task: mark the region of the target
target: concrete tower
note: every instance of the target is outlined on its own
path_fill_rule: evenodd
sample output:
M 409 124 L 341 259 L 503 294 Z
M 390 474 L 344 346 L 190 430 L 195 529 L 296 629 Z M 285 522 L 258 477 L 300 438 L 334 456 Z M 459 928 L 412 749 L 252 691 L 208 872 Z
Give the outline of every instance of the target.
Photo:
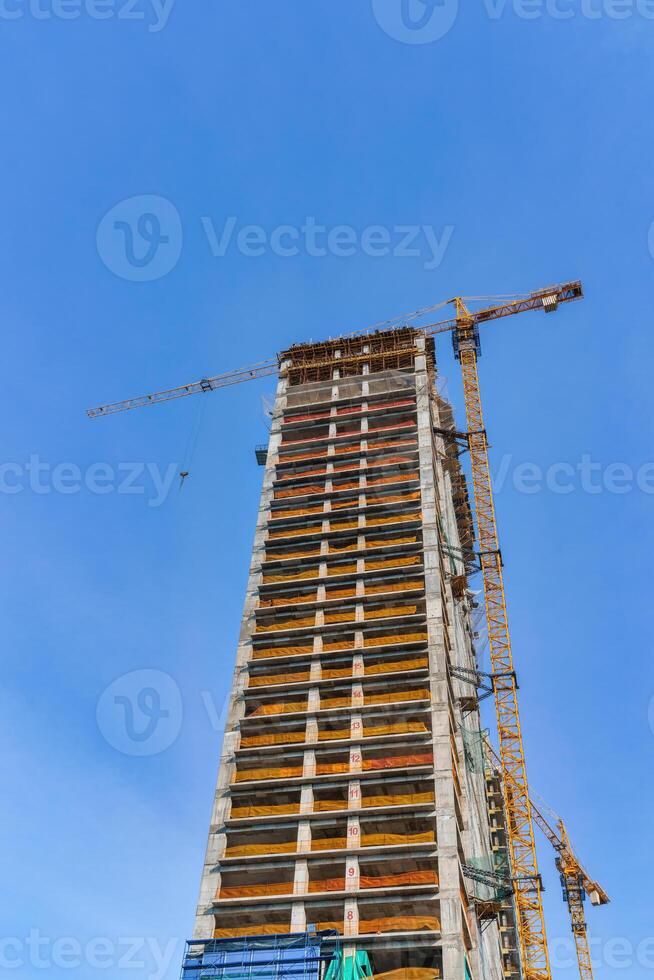
M 457 678 L 457 670 L 475 668 L 467 574 L 473 555 L 473 531 L 466 486 L 459 465 L 451 409 L 436 393 L 433 342 L 417 329 L 405 328 L 312 345 L 298 345 L 283 353 L 238 652 L 194 935 L 198 939 L 304 932 L 309 927 L 338 930 L 346 956 L 365 949 L 376 975 L 407 969 L 418 972 L 395 977 L 498 980 L 504 972 L 492 899 L 463 875 L 463 865 L 493 867 L 498 846 L 492 848 L 476 689 Z

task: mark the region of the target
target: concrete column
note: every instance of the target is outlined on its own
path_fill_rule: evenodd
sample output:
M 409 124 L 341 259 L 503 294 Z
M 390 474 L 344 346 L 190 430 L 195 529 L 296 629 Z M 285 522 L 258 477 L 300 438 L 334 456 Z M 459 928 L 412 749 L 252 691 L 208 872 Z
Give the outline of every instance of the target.
M 359 860 L 357 856 L 353 855 L 347 857 L 346 861 L 345 884 L 345 890 L 350 893 L 355 893 L 359 891 L 360 883 L 360 879 Z
M 312 838 L 311 825 L 311 821 L 300 821 L 298 824 L 297 851 L 301 853 L 311 852 L 311 844 Z

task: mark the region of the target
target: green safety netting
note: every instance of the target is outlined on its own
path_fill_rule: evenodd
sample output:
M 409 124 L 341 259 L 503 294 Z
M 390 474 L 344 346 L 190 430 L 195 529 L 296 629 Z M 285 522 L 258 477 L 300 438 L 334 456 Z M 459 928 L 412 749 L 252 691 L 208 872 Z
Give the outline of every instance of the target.
M 466 766 L 469 771 L 475 773 L 484 773 L 484 732 L 478 729 L 470 730 L 461 725 L 460 728 L 462 736 Z
M 372 976 L 372 968 L 368 953 L 364 950 L 358 950 L 354 956 L 336 958 L 330 963 L 325 975 L 324 980 L 363 980 Z

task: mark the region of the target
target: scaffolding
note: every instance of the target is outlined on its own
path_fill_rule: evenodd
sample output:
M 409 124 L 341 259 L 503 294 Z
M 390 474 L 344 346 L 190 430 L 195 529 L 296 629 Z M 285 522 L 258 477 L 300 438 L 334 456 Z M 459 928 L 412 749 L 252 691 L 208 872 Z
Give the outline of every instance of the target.
M 180 980 L 320 980 L 328 973 L 330 980 L 340 980 L 342 957 L 338 933 L 328 930 L 320 932 L 307 932 L 287 935 L 255 936 L 244 936 L 230 939 L 190 940 L 186 943 L 186 950 Z M 328 948 L 324 944 L 327 939 L 331 940 Z

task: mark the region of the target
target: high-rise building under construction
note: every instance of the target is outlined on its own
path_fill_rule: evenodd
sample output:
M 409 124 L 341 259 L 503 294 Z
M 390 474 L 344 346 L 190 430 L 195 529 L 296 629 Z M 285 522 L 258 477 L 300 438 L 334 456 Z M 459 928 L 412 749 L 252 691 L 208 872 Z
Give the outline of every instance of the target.
M 249 580 L 194 934 L 195 940 L 234 940 L 244 937 L 279 937 L 329 931 L 356 975 L 408 980 L 497 980 L 516 971 L 510 902 L 470 876 L 470 869 L 496 869 L 504 858 L 501 796 L 494 792 L 484 755 L 476 687 L 465 677 L 476 669 L 472 616 L 474 601 L 466 576 L 474 559 L 472 519 L 451 410 L 436 390 L 433 340 L 419 329 L 406 328 L 290 348 L 282 356 Z

